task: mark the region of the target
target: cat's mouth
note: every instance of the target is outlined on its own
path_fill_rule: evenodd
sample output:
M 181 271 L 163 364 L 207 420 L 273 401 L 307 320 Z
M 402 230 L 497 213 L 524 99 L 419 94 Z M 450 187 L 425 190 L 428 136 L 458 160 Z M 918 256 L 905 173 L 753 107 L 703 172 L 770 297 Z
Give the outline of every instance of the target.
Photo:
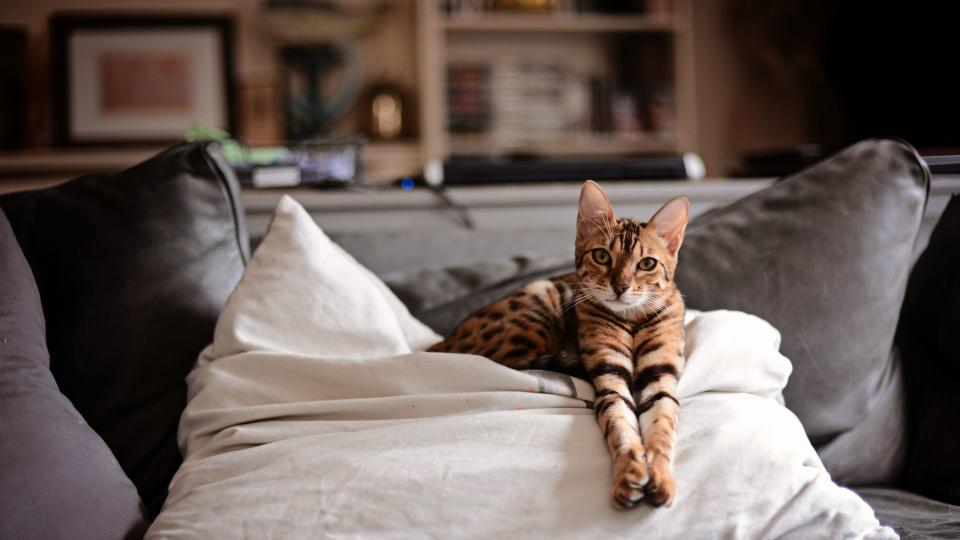
M 624 300 L 619 297 L 615 298 L 609 299 L 604 299 L 603 302 L 606 306 L 615 311 L 624 311 L 630 309 L 636 308 L 638 305 L 638 303 Z
M 612 291 L 607 293 L 606 297 L 601 299 L 604 305 L 609 309 L 613 311 L 620 312 L 631 310 L 644 310 L 648 308 L 653 304 L 659 304 L 659 300 L 648 291 L 640 293 L 634 292 L 630 294 L 617 295 Z

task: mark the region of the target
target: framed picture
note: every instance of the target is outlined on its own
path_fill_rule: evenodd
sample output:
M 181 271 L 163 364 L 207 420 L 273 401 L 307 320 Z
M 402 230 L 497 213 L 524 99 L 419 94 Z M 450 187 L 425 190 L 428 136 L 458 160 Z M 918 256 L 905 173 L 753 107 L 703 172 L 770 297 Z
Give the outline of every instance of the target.
M 16 149 L 26 145 L 28 131 L 28 110 L 27 91 L 28 69 L 28 33 L 25 27 L 0 24 L 0 80 L 4 81 L 0 86 L 0 149 Z
M 195 123 L 234 132 L 234 111 L 231 19 L 225 16 L 112 15 L 63 13 L 54 15 L 50 21 L 51 51 L 51 88 L 54 144 L 59 146 L 161 144 L 181 140 L 186 128 Z

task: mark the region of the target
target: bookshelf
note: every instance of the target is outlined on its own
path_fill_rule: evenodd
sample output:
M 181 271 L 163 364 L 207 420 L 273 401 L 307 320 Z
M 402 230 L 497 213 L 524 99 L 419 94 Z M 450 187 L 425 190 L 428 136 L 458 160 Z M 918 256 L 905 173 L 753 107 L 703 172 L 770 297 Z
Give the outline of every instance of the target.
M 454 154 L 499 154 L 600 156 L 645 153 L 679 153 L 695 150 L 696 126 L 691 0 L 658 1 L 656 11 L 620 14 L 566 11 L 545 13 L 485 10 L 469 11 L 445 11 L 443 0 L 417 0 L 417 47 L 422 161 L 442 160 Z M 554 101 L 579 104 L 568 108 L 549 108 L 550 100 L 518 102 L 515 97 L 527 90 L 516 80 L 543 79 L 539 92 L 564 84 L 572 88 Z M 487 110 L 465 118 L 463 102 L 473 103 L 471 93 L 486 101 Z M 462 85 L 461 80 L 481 81 L 476 89 Z M 621 118 L 637 117 L 636 125 L 623 125 Z M 651 87 L 659 87 L 654 98 L 642 93 Z M 497 101 L 506 88 L 515 93 Z M 538 119 L 531 110 L 542 109 Z M 637 66 L 641 74 L 632 73 Z
M 639 132 L 624 134 L 583 133 L 571 133 L 555 140 L 501 141 L 492 136 L 472 134 L 448 134 L 448 147 L 451 154 L 488 154 L 527 153 L 544 157 L 569 155 L 612 156 L 641 152 L 658 153 L 670 153 L 676 151 L 677 146 L 666 134 L 658 137 L 654 134 Z
M 508 14 L 492 13 L 490 14 L 446 15 L 441 17 L 441 24 L 446 32 L 587 32 L 591 33 L 614 32 L 672 32 L 676 27 L 675 18 L 670 15 L 620 15 L 574 14 Z

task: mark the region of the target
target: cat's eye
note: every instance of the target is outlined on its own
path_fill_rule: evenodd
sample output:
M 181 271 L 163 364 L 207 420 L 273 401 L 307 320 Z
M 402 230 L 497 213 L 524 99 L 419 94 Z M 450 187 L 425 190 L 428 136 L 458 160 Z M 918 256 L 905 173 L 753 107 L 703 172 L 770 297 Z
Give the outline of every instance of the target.
M 637 267 L 638 271 L 649 271 L 655 268 L 657 261 L 656 259 L 649 257 L 645 257 L 637 263 Z
M 608 252 L 604 249 L 600 248 L 595 248 L 597 249 L 592 250 L 592 256 L 595 262 L 602 265 L 606 265 L 610 263 L 610 256 Z

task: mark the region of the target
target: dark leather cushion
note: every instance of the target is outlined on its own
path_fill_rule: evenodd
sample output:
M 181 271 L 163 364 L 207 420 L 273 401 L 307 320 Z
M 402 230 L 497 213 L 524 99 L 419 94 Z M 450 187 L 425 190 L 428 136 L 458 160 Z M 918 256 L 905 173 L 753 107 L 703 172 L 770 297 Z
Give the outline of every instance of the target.
M 143 498 L 151 517 L 159 513 L 169 482 L 181 461 L 176 439 L 179 417 L 186 402 L 185 378 L 201 349 L 211 341 L 217 316 L 243 270 L 249 250 L 236 181 L 214 146 L 184 143 L 126 171 L 81 177 L 50 189 L 5 195 L 0 200 L 35 276 L 46 315 L 50 368 L 62 392 L 109 446 Z
M 905 484 L 910 488 L 938 499 L 960 505 L 960 364 L 960 268 L 960 195 L 953 195 L 931 235 L 928 245 L 918 260 L 910 277 L 896 338 L 903 359 L 913 440 L 905 475 Z
M 140 497 L 103 440 L 90 428 L 69 401 L 60 392 L 50 371 L 41 300 L 32 274 L 4 214 L 0 211 L 0 364 L 0 522 L 0 538 L 66 538 L 89 539 L 140 537 L 146 530 Z
M 785 392 L 787 406 L 797 414 L 835 480 L 857 486 L 890 481 L 899 475 L 905 451 L 903 388 L 899 362 L 890 350 L 929 186 L 929 175 L 921 159 L 909 145 L 893 140 L 868 140 L 852 146 L 815 165 L 732 204 L 693 218 L 680 253 L 677 281 L 690 309 L 736 309 L 755 314 L 771 322 L 782 333 L 782 350 L 795 367 Z M 531 279 L 568 272 L 573 265 L 568 264 L 513 277 L 478 290 L 468 297 L 411 312 L 439 332 L 447 335 L 461 318 Z M 409 288 L 395 281 L 405 298 L 416 298 Z

